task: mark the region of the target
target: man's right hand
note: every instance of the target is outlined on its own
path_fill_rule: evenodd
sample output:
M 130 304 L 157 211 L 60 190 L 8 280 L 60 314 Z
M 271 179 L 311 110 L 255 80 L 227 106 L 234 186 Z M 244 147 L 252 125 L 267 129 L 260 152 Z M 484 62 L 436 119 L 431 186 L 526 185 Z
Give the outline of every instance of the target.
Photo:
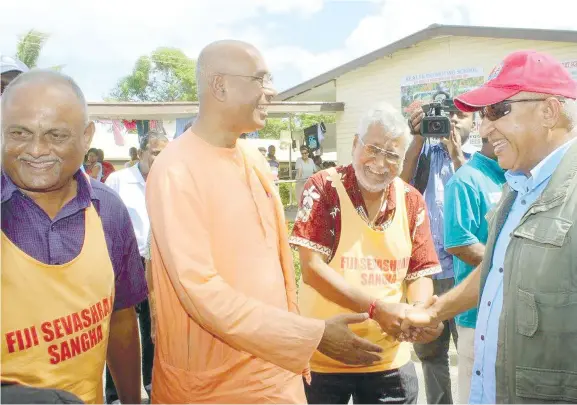
M 380 326 L 383 331 L 388 335 L 396 338 L 401 332 L 402 323 L 405 318 L 405 313 L 413 307 L 405 303 L 386 303 L 381 301 L 377 301 L 377 305 L 375 309 L 373 318 Z
M 411 327 L 422 328 L 437 328 L 440 321 L 437 318 L 437 314 L 433 307 L 433 305 L 439 297 L 433 296 L 427 302 L 422 305 L 416 306 L 408 310 L 405 314 L 405 318 L 401 324 L 401 328 L 404 332 L 408 331 Z
M 348 314 L 338 315 L 325 321 L 325 331 L 317 349 L 325 355 L 333 359 L 349 365 L 370 365 L 382 359 L 376 353 L 383 352 L 381 347 L 361 338 L 355 334 L 349 329 L 348 325 L 354 323 L 360 323 L 368 320 L 368 314 Z

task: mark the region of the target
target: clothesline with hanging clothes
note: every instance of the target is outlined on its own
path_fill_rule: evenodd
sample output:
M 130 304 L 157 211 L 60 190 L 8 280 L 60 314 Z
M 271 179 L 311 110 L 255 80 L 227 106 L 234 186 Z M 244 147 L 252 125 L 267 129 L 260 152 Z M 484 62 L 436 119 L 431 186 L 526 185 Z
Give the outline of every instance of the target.
M 96 122 L 109 126 L 109 129 L 113 134 L 116 146 L 125 146 L 124 133 L 132 133 L 137 132 L 139 140 L 149 131 L 153 129 L 160 129 L 164 131 L 162 121 L 154 120 L 97 120 Z

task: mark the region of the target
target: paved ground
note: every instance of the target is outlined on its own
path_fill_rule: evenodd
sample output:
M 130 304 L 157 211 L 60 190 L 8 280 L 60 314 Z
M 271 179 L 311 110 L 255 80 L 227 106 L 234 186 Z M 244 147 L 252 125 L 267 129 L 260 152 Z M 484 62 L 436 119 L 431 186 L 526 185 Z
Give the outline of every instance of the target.
M 449 351 L 450 359 L 450 371 L 452 384 L 451 386 L 452 390 L 452 395 L 454 403 L 457 403 L 458 399 L 457 388 L 457 357 L 456 348 L 451 341 L 450 352 Z M 419 393 L 418 404 L 427 404 L 423 374 L 421 364 L 418 359 L 413 352 L 413 360 L 415 363 L 417 373 L 419 381 Z
M 456 404 L 458 399 L 457 394 L 457 361 L 456 350 L 453 344 L 451 344 L 450 351 L 450 361 L 451 365 L 450 370 L 452 382 L 452 389 L 453 399 Z M 417 373 L 419 381 L 419 393 L 418 404 L 427 404 L 426 398 L 424 381 L 421 364 L 418 359 L 413 352 L 413 360 L 415 363 Z M 149 404 L 147 396 L 143 386 L 141 395 L 143 399 L 142 404 Z M 103 379 L 105 378 L 103 375 Z

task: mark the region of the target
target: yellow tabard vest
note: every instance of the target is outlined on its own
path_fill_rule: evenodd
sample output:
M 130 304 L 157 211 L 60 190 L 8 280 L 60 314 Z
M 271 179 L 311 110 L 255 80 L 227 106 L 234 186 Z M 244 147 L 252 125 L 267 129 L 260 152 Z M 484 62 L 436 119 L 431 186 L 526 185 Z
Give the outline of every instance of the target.
M 375 231 L 360 217 L 350 199 L 336 170 L 332 167 L 329 171 L 329 177 L 338 194 L 341 213 L 341 229 L 339 245 L 329 266 L 345 278 L 348 283 L 386 302 L 397 303 L 406 301 L 404 280 L 406 275 L 412 250 L 412 242 L 409 227 L 403 181 L 397 178 L 394 184 L 396 207 L 394 217 L 389 227 L 383 231 Z M 383 347 L 382 360 L 368 367 L 346 365 L 330 358 L 316 351 L 311 360 L 311 371 L 326 373 L 360 373 L 384 371 L 401 367 L 410 360 L 409 344 L 399 342 L 382 332 L 379 324 L 371 319 L 359 324 L 349 325 L 354 333 Z M 327 300 L 311 287 L 303 283 L 299 296 L 299 304 L 302 315 L 320 319 L 327 319 L 338 314 L 351 313 L 351 311 Z
M 1 238 L 1 314 L 2 360 L 1 378 L 3 382 L 14 382 L 35 387 L 60 389 L 73 393 L 87 403 L 103 403 L 102 378 L 107 349 L 110 318 L 113 309 L 114 291 L 114 273 L 108 251 L 101 221 L 92 205 L 85 210 L 86 231 L 83 246 L 79 255 L 70 262 L 62 265 L 46 265 L 24 253 L 2 233 Z

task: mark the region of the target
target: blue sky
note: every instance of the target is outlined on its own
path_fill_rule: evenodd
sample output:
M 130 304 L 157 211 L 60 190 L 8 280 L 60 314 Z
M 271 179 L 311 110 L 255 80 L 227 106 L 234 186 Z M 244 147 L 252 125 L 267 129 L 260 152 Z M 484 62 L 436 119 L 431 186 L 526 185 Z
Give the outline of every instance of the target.
M 526 0 L 435 0 L 164 0 L 157 2 L 134 0 L 28 0 L 3 2 L 0 30 L 0 53 L 14 54 L 18 36 L 33 28 L 52 34 L 38 63 L 42 67 L 65 64 L 64 71 L 76 79 L 90 101 L 100 101 L 120 78 L 130 72 L 136 59 L 160 46 L 180 47 L 188 56 L 195 58 L 203 46 L 217 39 L 234 38 L 251 42 L 262 51 L 274 75 L 278 89 L 283 90 L 428 26 L 432 23 L 556 29 L 577 29 L 575 0 L 550 0 L 530 9 Z

